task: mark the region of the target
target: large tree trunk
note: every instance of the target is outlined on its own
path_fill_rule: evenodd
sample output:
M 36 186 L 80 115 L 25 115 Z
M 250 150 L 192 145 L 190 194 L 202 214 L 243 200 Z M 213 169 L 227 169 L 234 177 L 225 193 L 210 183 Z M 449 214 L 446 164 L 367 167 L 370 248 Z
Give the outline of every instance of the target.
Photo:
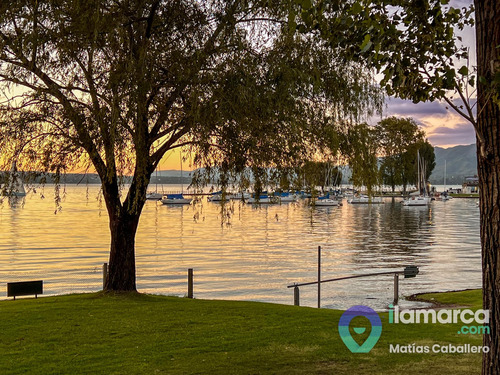
M 111 238 L 109 264 L 109 269 L 105 283 L 104 290 L 109 291 L 136 291 L 135 241 L 136 234 L 142 209 L 146 201 L 146 192 L 150 177 L 151 171 L 145 169 L 140 170 L 136 169 L 133 180 L 128 190 L 127 197 L 123 203 L 120 202 L 120 195 L 116 178 L 111 179 L 111 183 L 103 183 L 103 194 L 106 202 L 109 218 L 109 222 Z
M 139 220 L 139 215 L 130 216 L 126 214 L 120 215 L 110 215 L 110 226 L 111 240 L 109 264 L 109 270 L 104 289 L 108 291 L 136 291 L 136 278 L 135 255 L 135 237 Z
M 483 344 L 490 347 L 489 352 L 483 355 L 482 374 L 500 374 L 500 256 L 499 252 L 500 248 L 500 108 L 493 100 L 491 88 L 479 83 L 478 90 L 477 147 L 480 196 L 482 262 L 483 276 L 483 300 L 484 308 L 490 310 L 490 335 L 484 335 Z M 496 0 L 475 0 L 476 21 L 478 77 L 484 77 L 489 84 L 492 84 L 494 72 L 500 69 L 499 49 L 500 41 L 500 2 Z

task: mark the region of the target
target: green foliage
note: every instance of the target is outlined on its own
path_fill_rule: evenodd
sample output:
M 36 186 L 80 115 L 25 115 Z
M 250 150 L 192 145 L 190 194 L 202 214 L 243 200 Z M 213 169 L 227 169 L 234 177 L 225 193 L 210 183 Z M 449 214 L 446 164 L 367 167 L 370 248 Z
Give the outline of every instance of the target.
M 404 185 L 404 191 L 408 183 L 414 181 L 416 172 L 413 172 L 415 168 L 416 152 L 417 147 L 414 146 L 423 142 L 425 135 L 412 118 L 403 118 L 389 117 L 379 122 L 375 128 L 378 136 L 377 139 L 380 144 L 379 152 L 382 159 L 380 169 L 382 180 L 384 184 L 391 186 L 394 191 L 396 185 Z
M 402 154 L 401 162 L 403 166 L 401 172 L 403 188 L 405 192 L 408 185 L 413 185 L 417 186 L 419 178 L 417 160 L 418 153 L 425 166 L 425 180 L 428 180 L 435 166 L 435 155 L 433 146 L 426 140 L 420 140 L 412 144 L 411 144 L 406 152 Z
M 419 153 L 425 164 L 425 178 L 427 182 L 429 178 L 436 165 L 435 158 L 434 148 L 429 142 L 425 141 L 426 142 L 421 142 L 418 147 L 419 147 Z
M 348 158 L 349 165 L 352 170 L 351 180 L 354 186 L 365 186 L 369 195 L 371 195 L 373 188 L 380 184 L 380 176 L 378 166 L 377 154 L 379 146 L 376 130 L 364 123 L 360 123 L 353 126 L 348 129 L 344 151 Z
M 295 186 L 299 189 L 307 188 L 312 191 L 319 186 L 324 193 L 326 187 L 339 185 L 342 179 L 342 174 L 338 166 L 334 167 L 331 162 L 319 162 L 307 161 L 302 166 L 295 168 L 296 177 L 295 182 L 296 180 Z
M 443 98 L 448 90 L 464 89 L 467 82 L 462 81 L 461 76 L 468 74 L 464 66 L 457 71 L 453 61 L 467 59 L 467 49 L 459 45 L 459 39 L 455 34 L 455 30 L 473 25 L 473 7 L 459 9 L 449 6 L 449 1 L 437 0 L 412 1 L 372 0 L 355 0 L 341 2 L 334 0 L 315 2 L 315 6 L 303 11 L 303 18 L 315 20 L 314 27 L 320 30 L 321 36 L 333 46 L 341 46 L 348 60 L 362 61 L 372 67 L 383 76 L 381 84 L 388 94 L 418 102 Z

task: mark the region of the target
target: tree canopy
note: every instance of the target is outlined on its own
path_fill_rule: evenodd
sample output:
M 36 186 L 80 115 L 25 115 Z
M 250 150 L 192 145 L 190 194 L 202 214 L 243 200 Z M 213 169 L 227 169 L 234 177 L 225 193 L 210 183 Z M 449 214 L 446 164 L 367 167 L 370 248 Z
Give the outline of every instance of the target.
M 425 133 L 421 130 L 413 119 L 409 118 L 402 118 L 390 117 L 380 121 L 375 128 L 377 135 L 377 140 L 380 146 L 379 151 L 381 157 L 380 170 L 382 182 L 387 185 L 392 187 L 393 192 L 396 185 L 403 185 L 403 191 L 406 192 L 407 185 L 414 184 L 417 180 L 417 152 L 419 152 L 426 165 L 426 171 L 425 180 L 429 178 L 435 166 L 434 148 L 425 139 Z

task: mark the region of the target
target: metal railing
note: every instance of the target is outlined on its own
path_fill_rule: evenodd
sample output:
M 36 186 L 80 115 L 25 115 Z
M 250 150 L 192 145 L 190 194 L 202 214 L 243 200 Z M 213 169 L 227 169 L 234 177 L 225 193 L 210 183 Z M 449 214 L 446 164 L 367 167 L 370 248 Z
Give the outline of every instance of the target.
M 295 283 L 286 287 L 289 288 L 294 288 L 294 305 L 300 306 L 300 295 L 299 286 L 318 285 L 317 297 L 318 299 L 318 308 L 321 308 L 321 284 L 324 283 L 337 281 L 358 278 L 369 277 L 394 274 L 394 299 L 393 304 L 397 306 L 399 299 L 399 275 L 404 275 L 404 278 L 413 278 L 420 272 L 417 266 L 407 266 L 401 271 L 388 271 L 371 273 L 358 275 L 354 275 L 321 280 L 321 246 L 318 246 L 318 280 L 316 281 L 300 283 Z

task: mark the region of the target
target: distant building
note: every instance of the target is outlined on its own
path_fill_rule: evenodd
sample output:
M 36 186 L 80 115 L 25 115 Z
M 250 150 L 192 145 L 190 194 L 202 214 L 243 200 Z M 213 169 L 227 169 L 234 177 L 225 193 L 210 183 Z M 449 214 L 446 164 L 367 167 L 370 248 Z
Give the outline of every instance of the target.
M 478 194 L 479 192 L 479 180 L 477 174 L 476 176 L 468 177 L 465 178 L 463 183 L 462 186 L 462 193 L 467 194 Z

